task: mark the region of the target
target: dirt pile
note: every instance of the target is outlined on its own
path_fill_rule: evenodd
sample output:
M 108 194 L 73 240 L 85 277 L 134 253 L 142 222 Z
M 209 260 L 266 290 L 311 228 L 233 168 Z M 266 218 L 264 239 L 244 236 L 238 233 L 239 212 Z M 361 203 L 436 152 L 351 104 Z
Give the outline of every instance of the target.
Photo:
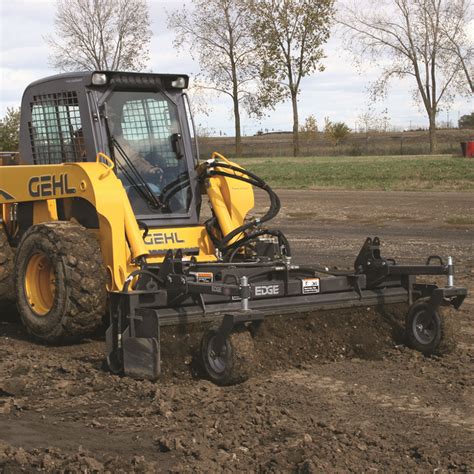
M 323 361 L 337 361 L 345 358 L 382 359 L 386 351 L 403 342 L 403 320 L 406 309 L 406 305 L 392 305 L 382 309 L 363 307 L 332 311 L 323 311 L 291 318 L 275 316 L 267 319 L 255 336 L 256 345 L 261 367 L 265 370 L 279 369 L 298 366 L 302 363 L 318 360 Z
M 404 341 L 403 331 L 404 317 L 406 310 L 406 305 L 392 305 L 384 308 L 361 307 L 342 310 L 322 311 L 290 317 L 277 315 L 267 318 L 260 327 L 250 328 L 254 337 L 257 362 L 253 375 L 291 367 L 297 367 L 306 362 L 316 361 L 337 361 L 345 358 L 382 359 L 385 351 Z M 177 378 L 202 378 L 199 359 L 199 346 L 202 335 L 206 328 L 201 326 L 182 328 L 163 328 L 161 336 L 162 372 L 162 379 Z

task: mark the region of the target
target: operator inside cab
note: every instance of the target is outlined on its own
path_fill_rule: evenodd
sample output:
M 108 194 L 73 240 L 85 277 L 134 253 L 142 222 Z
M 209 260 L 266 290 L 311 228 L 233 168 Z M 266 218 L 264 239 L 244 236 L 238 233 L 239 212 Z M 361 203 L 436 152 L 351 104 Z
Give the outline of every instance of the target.
M 122 180 L 136 215 L 165 214 L 184 214 L 188 212 L 191 200 L 188 171 L 185 159 L 178 155 L 173 142 L 181 133 L 176 105 L 160 92 L 114 91 L 107 100 L 107 119 L 110 147 L 116 163 L 118 177 Z

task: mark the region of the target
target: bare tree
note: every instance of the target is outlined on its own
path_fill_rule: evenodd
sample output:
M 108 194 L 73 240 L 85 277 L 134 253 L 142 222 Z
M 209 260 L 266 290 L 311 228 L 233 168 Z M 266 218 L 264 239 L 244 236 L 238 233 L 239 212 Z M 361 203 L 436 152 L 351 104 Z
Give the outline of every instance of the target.
M 311 74 L 317 70 L 322 71 L 323 67 L 321 61 L 324 57 L 323 46 L 329 37 L 332 20 L 334 13 L 334 0 L 252 0 L 247 3 L 254 14 L 253 33 L 259 48 L 262 65 L 261 74 L 266 86 L 267 100 L 271 103 L 287 98 L 291 99 L 293 114 L 293 153 L 296 157 L 299 153 L 299 136 L 298 97 L 300 90 L 302 78 Z
M 466 84 L 471 94 L 474 93 L 474 42 L 467 32 L 467 28 L 472 27 L 474 20 L 474 10 L 470 0 L 456 0 L 458 1 L 448 2 L 446 8 L 446 16 L 450 19 L 441 25 L 443 35 L 447 38 L 444 47 L 447 54 L 455 58 L 459 62 L 459 66 L 461 70 L 461 88 Z
M 258 99 L 258 88 L 255 82 L 258 76 L 257 58 L 255 54 L 255 46 L 249 30 L 249 17 L 248 10 L 243 0 L 193 0 L 193 9 L 189 10 L 185 7 L 180 11 L 174 12 L 168 15 L 168 24 L 176 33 L 175 47 L 180 48 L 190 46 L 191 55 L 198 60 L 206 83 L 208 88 L 228 96 L 232 99 L 235 130 L 235 148 L 237 156 L 242 153 L 241 132 L 241 105 L 250 113 L 258 115 L 261 110 L 260 103 Z
M 371 132 L 385 132 L 389 129 L 390 123 L 390 119 L 387 108 L 383 109 L 381 112 L 377 112 L 373 106 L 373 102 L 368 104 L 367 109 L 359 114 L 357 118 L 357 123 L 359 124 L 358 131 L 360 132 L 362 131 L 366 133 Z
M 450 102 L 456 89 L 456 85 L 462 71 L 461 60 L 450 52 L 451 44 L 458 44 L 465 24 L 464 8 L 459 7 L 466 0 L 368 0 L 362 4 L 358 3 L 352 7 L 342 8 L 338 22 L 345 27 L 348 47 L 362 59 L 367 59 L 382 67 L 382 73 L 372 90 L 375 97 L 386 92 L 388 83 L 395 78 L 413 78 L 416 96 L 420 98 L 429 120 L 430 142 L 430 153 L 437 153 L 436 116 L 442 104 Z
M 55 37 L 50 36 L 46 38 L 52 49 L 50 56 L 50 63 L 57 69 L 62 71 L 85 70 L 132 70 L 139 71 L 144 69 L 149 59 L 149 45 L 152 34 L 146 0 L 58 0 L 55 21 Z

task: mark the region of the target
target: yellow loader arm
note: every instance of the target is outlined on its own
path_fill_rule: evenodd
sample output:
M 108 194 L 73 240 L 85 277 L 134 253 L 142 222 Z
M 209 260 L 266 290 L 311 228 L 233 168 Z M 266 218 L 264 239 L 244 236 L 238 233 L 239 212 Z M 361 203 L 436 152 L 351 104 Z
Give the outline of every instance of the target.
M 8 228 L 10 220 L 9 215 L 12 204 L 29 202 L 33 202 L 33 224 L 58 220 L 56 199 L 81 199 L 90 203 L 95 210 L 99 221 L 99 230 L 98 235 L 103 257 L 111 283 L 110 290 L 121 289 L 128 274 L 136 268 L 134 261 L 149 254 L 122 183 L 113 172 L 113 164 L 109 158 L 100 153 L 95 163 L 68 163 L 53 165 L 30 165 L 4 166 L 0 168 L 0 203 L 3 209 L 3 219 Z

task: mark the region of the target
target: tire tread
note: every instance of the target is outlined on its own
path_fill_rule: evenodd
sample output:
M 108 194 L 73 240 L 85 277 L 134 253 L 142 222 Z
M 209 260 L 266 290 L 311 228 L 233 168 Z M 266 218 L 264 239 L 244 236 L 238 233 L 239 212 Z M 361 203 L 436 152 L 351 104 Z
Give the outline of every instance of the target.
M 92 332 L 99 327 L 106 309 L 106 273 L 99 245 L 96 239 L 81 225 L 67 221 L 56 221 L 33 226 L 23 235 L 22 243 L 30 238 L 41 239 L 49 245 L 61 260 L 64 269 L 65 285 L 69 290 L 67 298 L 67 309 L 64 313 L 59 324 L 48 333 L 39 335 L 34 333 L 23 316 L 24 306 L 27 302 L 19 303 L 22 296 L 18 295 L 18 307 L 23 321 L 29 333 L 47 343 L 73 342 Z M 17 256 L 21 258 L 21 242 Z M 19 276 L 17 271 L 17 285 Z M 18 270 L 18 261 L 15 266 Z
M 2 223 L 0 221 L 0 301 L 14 301 L 14 253 L 8 241 L 6 233 Z

